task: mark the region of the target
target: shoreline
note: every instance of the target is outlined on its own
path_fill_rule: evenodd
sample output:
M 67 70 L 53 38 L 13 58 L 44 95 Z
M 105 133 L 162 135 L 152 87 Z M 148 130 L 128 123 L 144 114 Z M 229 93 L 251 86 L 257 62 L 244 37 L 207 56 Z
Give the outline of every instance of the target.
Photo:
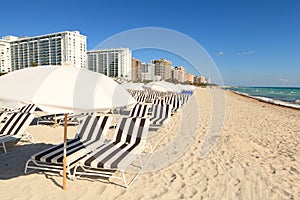
M 261 97 L 261 98 L 253 96 L 243 93 L 231 90 L 222 89 L 225 91 L 227 91 L 233 94 L 234 94 L 245 97 L 247 98 L 256 100 L 260 102 L 266 103 L 270 105 L 273 105 L 281 107 L 289 108 L 291 109 L 300 111 L 300 103 L 298 108 L 297 105 L 298 104 L 287 103 L 289 102 L 279 101 L 282 102 L 283 104 L 278 103 L 270 101 L 264 100 L 262 99 L 265 98 L 272 100 L 277 101 L 278 101 L 280 100 L 277 100 L 266 97 Z M 287 105 L 283 105 L 285 104 L 283 103 L 290 104 L 292 106 Z M 294 105 L 296 106 L 293 106 Z

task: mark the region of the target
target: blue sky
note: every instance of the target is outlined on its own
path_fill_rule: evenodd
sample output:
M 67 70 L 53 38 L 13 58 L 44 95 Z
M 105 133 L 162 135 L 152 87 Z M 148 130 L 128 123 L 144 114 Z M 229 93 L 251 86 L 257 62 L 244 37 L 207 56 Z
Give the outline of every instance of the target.
M 21 1 L 16 0 L 11 2 L 7 1 L 1 2 L 1 23 L 0 36 L 8 35 L 25 36 L 31 36 L 67 30 L 78 30 L 88 37 L 88 49 L 92 49 L 98 44 L 112 35 L 131 29 L 143 27 L 162 27 L 178 31 L 196 40 L 210 55 L 219 69 L 226 85 L 286 86 L 300 86 L 300 0 L 268 0 L 218 1 L 214 0 L 208 1 L 173 1 L 164 0 L 138 1 L 122 0 L 108 1 L 67 1 L 50 0 L 40 1 L 35 0 Z M 174 65 L 183 65 L 193 72 L 188 63 L 167 53 L 147 50 L 144 54 L 140 51 L 132 52 L 134 56 L 148 62 L 152 59 L 165 57 L 173 60 Z

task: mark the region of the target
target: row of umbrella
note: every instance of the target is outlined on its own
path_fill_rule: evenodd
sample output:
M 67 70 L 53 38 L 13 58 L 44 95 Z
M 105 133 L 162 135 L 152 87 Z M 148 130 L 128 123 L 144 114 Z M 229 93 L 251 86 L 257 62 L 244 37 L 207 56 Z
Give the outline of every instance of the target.
M 119 107 L 130 106 L 136 103 L 136 101 L 123 87 L 107 76 L 84 69 L 72 67 L 54 66 L 42 66 L 38 67 L 30 68 L 15 71 L 0 77 L 0 103 L 14 102 L 28 104 L 35 104 L 44 111 L 51 114 L 65 113 L 64 143 L 63 188 L 66 191 L 66 152 L 67 130 L 67 121 L 68 113 L 95 112 L 104 112 Z
M 151 82 L 145 85 L 142 83 L 123 83 L 122 85 L 125 89 L 136 90 L 140 90 L 149 89 L 161 92 L 171 92 L 180 93 L 184 91 L 194 91 L 196 86 L 177 84 L 175 84 L 164 81 L 157 81 L 155 82 Z

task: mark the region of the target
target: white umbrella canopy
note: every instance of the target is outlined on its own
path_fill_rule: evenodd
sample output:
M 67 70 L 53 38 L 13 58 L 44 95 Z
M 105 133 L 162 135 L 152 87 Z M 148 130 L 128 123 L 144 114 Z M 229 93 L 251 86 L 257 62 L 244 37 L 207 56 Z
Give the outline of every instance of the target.
M 0 101 L 9 102 L 9 101 L 27 103 L 33 103 L 46 112 L 54 114 L 57 113 L 67 113 L 87 111 L 107 111 L 107 110 L 123 106 L 129 106 L 136 103 L 136 100 L 121 86 L 112 79 L 102 74 L 92 72 L 85 69 L 71 67 L 43 66 L 41 67 L 37 67 L 24 69 L 12 72 L 6 75 L 0 76 Z M 66 152 L 67 130 L 67 114 L 65 114 L 64 143 L 63 180 L 63 189 L 66 190 Z
M 182 91 L 174 85 L 174 84 L 163 81 L 158 81 L 156 82 L 152 82 L 148 83 L 145 87 L 153 90 L 164 92 L 174 92 L 179 93 Z
M 85 69 L 71 67 L 43 66 L 41 67 L 29 68 L 15 71 L 6 75 L 0 77 L 0 101 L 12 101 L 37 104 L 40 108 L 46 112 L 54 114 L 57 113 L 66 113 L 88 111 L 105 111 L 114 108 L 132 105 L 136 103 L 135 99 L 122 87 L 112 79 L 102 74 L 89 71 Z
M 144 90 L 143 86 L 145 85 L 142 83 L 123 83 L 121 84 L 125 89 L 136 90 Z
M 186 85 L 178 84 L 176 85 L 180 90 L 185 91 L 194 91 L 195 90 L 195 86 L 190 85 Z
M 167 87 L 157 83 L 155 84 L 148 84 L 143 87 L 145 88 L 161 92 L 166 92 L 171 91 L 171 89 Z

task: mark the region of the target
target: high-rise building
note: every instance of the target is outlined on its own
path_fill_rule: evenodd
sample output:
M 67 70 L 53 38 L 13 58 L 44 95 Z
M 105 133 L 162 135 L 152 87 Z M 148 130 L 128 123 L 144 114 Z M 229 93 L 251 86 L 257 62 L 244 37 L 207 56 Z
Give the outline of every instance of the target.
M 11 58 L 10 47 L 10 43 L 8 41 L 4 40 L 0 40 L 0 73 L 6 73 L 11 71 Z
M 132 57 L 131 66 L 131 78 L 132 76 L 131 80 L 133 81 L 137 81 L 141 80 L 141 60 L 140 60 L 133 58 Z
M 206 80 L 207 79 L 203 76 L 195 76 L 194 79 L 194 83 L 197 84 L 203 84 L 207 83 Z
M 161 76 L 156 76 L 155 73 L 155 64 L 151 63 L 142 63 L 141 66 L 141 80 L 144 81 L 157 81 L 161 80 Z
M 86 36 L 80 34 L 79 31 L 65 31 L 63 32 L 53 33 L 45 35 L 30 37 L 21 37 L 7 36 L 2 38 L 9 42 L 11 46 L 11 67 L 12 71 L 16 70 L 30 67 L 34 66 L 51 65 L 70 65 L 81 68 L 86 68 Z
M 88 64 L 88 69 L 92 71 L 104 74 L 110 77 L 123 78 L 127 80 L 131 80 L 131 51 L 127 48 L 118 48 L 114 49 L 110 49 L 94 50 L 87 51 Z
M 185 71 L 186 71 L 184 67 L 182 66 L 175 66 L 173 70 L 173 71 L 172 75 L 173 73 L 172 79 L 175 80 L 176 80 L 180 83 L 186 82 L 185 81 Z
M 154 60 L 150 61 L 154 64 L 155 64 L 155 76 L 160 76 L 162 80 L 170 80 L 172 77 L 172 62 L 168 60 L 164 59 L 159 59 L 161 60 Z
M 172 68 L 171 79 L 172 82 L 177 83 L 178 81 L 178 72 L 179 71 L 175 70 L 175 68 Z
M 195 76 L 189 73 L 187 74 L 185 74 L 185 80 L 192 84 L 194 83 L 194 78 Z
M 176 70 L 178 75 L 177 79 L 179 83 L 181 83 L 185 82 L 185 68 L 182 66 L 176 66 L 175 68 L 174 66 L 175 72 Z

